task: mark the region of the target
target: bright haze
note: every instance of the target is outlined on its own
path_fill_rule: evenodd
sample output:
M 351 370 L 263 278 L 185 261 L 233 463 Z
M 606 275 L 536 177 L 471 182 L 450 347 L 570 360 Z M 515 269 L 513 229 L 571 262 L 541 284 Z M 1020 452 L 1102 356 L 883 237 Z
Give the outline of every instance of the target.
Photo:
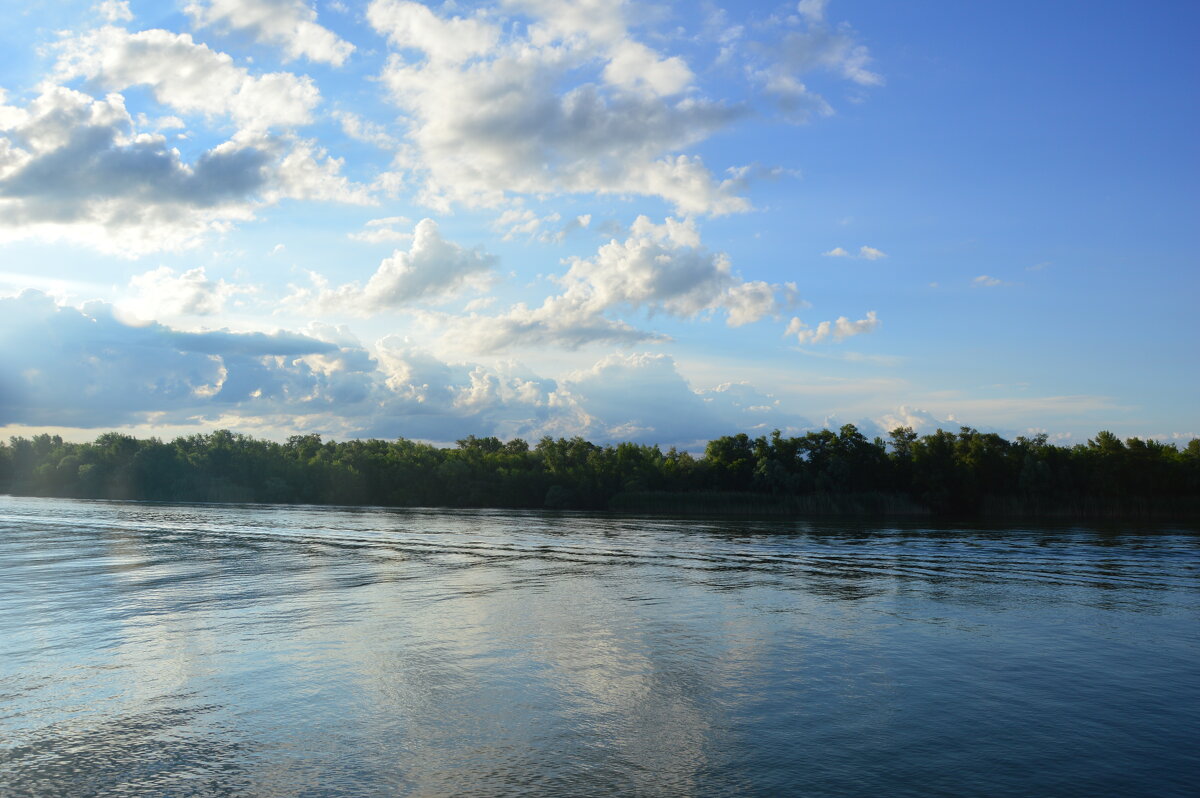
M 843 0 L 760 3 L 509 0 L 435 3 L 280 0 L 38 0 L 7 5 L 0 45 L 0 433 L 54 432 L 79 441 L 113 429 L 166 437 L 222 427 L 278 439 L 297 433 L 451 441 L 469 434 L 536 439 L 545 434 L 695 447 L 712 436 L 857 424 L 869 436 L 906 424 L 922 432 L 968 425 L 1010 436 L 1046 432 L 1054 441 L 1082 441 L 1100 429 L 1173 441 L 1200 433 L 1198 92 L 1200 5 L 1190 2 L 881 3 Z

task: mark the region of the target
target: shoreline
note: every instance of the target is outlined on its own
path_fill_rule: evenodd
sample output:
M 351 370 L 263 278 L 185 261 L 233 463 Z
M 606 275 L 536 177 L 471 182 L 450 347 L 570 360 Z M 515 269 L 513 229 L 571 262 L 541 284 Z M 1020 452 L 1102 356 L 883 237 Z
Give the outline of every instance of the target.
M 509 504 L 449 504 L 427 503 L 395 504 L 308 501 L 259 501 L 244 499 L 155 498 L 126 496 L 87 496 L 18 492 L 0 491 L 0 497 L 112 503 L 132 503 L 158 505 L 244 506 L 302 508 L 454 511 L 504 511 L 546 513 L 574 513 L 625 518 L 643 517 L 688 520 L 734 520 L 775 522 L 798 521 L 854 521 L 960 523 L 984 524 L 1033 522 L 1054 524 L 1080 522 L 1147 523 L 1180 523 L 1200 529 L 1200 500 L 1168 502 L 1173 506 L 1152 508 L 1153 502 L 1082 497 L 1076 502 L 1050 508 L 1034 508 L 1008 497 L 984 497 L 983 508 L 976 513 L 938 513 L 899 494 L 812 494 L 796 496 L 775 496 L 742 492 L 644 492 L 616 494 L 606 507 L 557 507 Z

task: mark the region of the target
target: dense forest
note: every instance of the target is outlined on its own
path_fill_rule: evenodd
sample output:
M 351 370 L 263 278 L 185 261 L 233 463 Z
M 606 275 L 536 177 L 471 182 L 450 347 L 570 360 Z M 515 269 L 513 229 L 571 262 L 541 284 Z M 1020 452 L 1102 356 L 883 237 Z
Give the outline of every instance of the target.
M 1085 444 L 1068 447 L 1051 445 L 1043 435 L 1013 441 L 969 428 L 919 436 L 907 427 L 892 431 L 888 440 L 866 438 L 851 424 L 836 432 L 826 429 L 796 437 L 732 435 L 710 441 L 702 456 L 630 443 L 602 446 L 580 439 L 543 439 L 532 447 L 525 441 L 470 436 L 445 449 L 405 439 L 325 441 L 318 435 L 296 435 L 281 444 L 223 430 L 164 441 L 107 432 L 90 443 L 69 443 L 56 436 L 17 437 L 0 446 L 0 492 L 42 496 L 183 501 L 279 502 L 355 505 L 605 509 L 638 512 L 809 514 L 929 514 L 959 516 L 1124 516 L 1200 518 L 1200 438 L 1182 447 L 1102 432 Z

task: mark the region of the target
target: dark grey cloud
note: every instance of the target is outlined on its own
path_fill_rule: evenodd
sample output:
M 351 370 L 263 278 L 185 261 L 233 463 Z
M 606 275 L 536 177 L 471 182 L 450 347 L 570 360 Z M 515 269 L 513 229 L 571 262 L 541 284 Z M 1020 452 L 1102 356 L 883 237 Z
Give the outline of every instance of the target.
M 0 182 L 0 196 L 25 200 L 23 209 L 25 217 L 37 221 L 71 222 L 92 216 L 95 201 L 118 199 L 158 205 L 166 203 L 205 208 L 242 200 L 264 188 L 272 155 L 255 148 L 204 153 L 190 169 L 181 162 L 178 152 L 168 148 L 162 139 L 136 140 L 123 145 L 117 141 L 121 130 L 116 126 L 85 126 L 72 129 L 66 144 L 32 159 Z M 136 213 L 136 206 L 128 205 L 126 213 Z
M 534 439 L 546 434 L 558 436 L 584 435 L 596 441 L 634 440 L 649 443 L 690 446 L 709 437 L 740 430 L 795 429 L 804 421 L 782 411 L 773 399 L 741 384 L 697 392 L 681 377 L 672 358 L 660 355 L 609 356 L 588 370 L 559 381 L 545 378 L 514 362 L 488 367 L 467 363 L 449 363 L 393 337 L 379 342 L 374 356 L 338 328 L 314 327 L 312 336 L 299 333 L 182 332 L 158 323 L 135 325 L 124 322 L 107 303 L 91 302 L 81 308 L 61 306 L 42 292 L 28 291 L 17 297 L 0 298 L 0 424 L 96 429 L 142 425 L 242 426 L 246 430 L 281 435 L 300 428 L 339 436 L 407 437 L 449 442 L 470 433 Z
M 26 291 L 18 297 L 0 298 L 0 424 L 18 424 L 96 427 L 138 423 L 149 413 L 197 414 L 216 403 L 225 405 L 252 400 L 260 404 L 319 393 L 325 377 L 303 364 L 274 365 L 270 360 L 308 354 L 333 354 L 338 346 L 294 333 L 179 332 L 159 324 L 136 326 L 123 323 L 106 303 L 92 302 L 81 309 L 58 306 L 53 299 L 37 291 Z
M 73 239 L 104 250 L 133 254 L 195 244 L 204 233 L 225 227 L 229 221 L 251 218 L 256 208 L 289 198 L 361 203 L 370 202 L 367 191 L 339 175 L 341 163 L 310 142 L 288 134 L 242 134 L 186 162 L 163 135 L 138 133 L 120 95 L 111 94 L 101 100 L 65 87 L 50 87 L 23 107 L 0 104 L 0 235 L 7 237 L 36 236 Z

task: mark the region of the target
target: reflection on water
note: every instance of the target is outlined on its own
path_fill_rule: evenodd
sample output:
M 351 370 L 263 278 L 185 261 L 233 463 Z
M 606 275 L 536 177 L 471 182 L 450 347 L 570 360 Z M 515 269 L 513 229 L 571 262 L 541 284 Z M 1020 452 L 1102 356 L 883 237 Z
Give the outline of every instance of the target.
M 1200 699 L 1200 537 L 1188 530 L 972 529 L 649 520 L 572 514 L 131 504 L 0 498 L 0 792 L 4 795 L 885 795 L 1185 795 L 1200 764 L 1197 725 Z

